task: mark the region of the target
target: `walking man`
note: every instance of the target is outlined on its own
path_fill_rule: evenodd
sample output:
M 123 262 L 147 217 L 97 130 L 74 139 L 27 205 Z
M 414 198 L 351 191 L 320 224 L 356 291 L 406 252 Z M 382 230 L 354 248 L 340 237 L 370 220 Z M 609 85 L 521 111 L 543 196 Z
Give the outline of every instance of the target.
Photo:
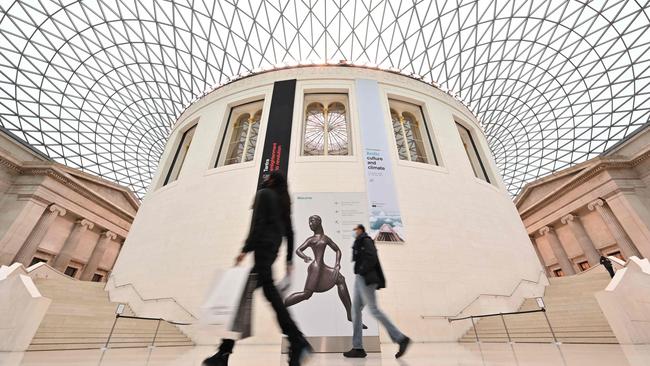
M 353 247 L 353 254 L 355 281 L 352 309 L 353 329 L 353 347 L 350 351 L 343 353 L 344 357 L 353 358 L 363 358 L 367 355 L 363 347 L 362 338 L 362 310 L 364 306 L 368 307 L 371 313 L 386 329 L 393 342 L 399 344 L 399 349 L 394 357 L 399 358 L 404 355 L 410 343 L 410 339 L 399 330 L 378 307 L 376 301 L 376 290 L 385 288 L 386 282 L 378 257 L 377 251 L 373 239 L 367 234 L 363 225 L 357 225 L 354 230 L 356 238 Z
M 290 343 L 289 366 L 300 366 L 303 359 L 311 353 L 312 349 L 291 317 L 274 283 L 272 272 L 272 264 L 276 259 L 283 236 L 287 238 L 287 272 L 291 272 L 292 268 L 293 240 L 293 232 L 291 220 L 291 205 L 286 178 L 279 172 L 275 171 L 265 178 L 263 185 L 257 192 L 254 203 L 250 231 L 244 247 L 236 259 L 237 264 L 241 263 L 248 253 L 253 252 L 255 262 L 252 272 L 257 277 L 257 287 L 262 287 L 265 296 L 275 312 L 283 334 L 287 335 Z M 203 361 L 203 366 L 227 366 L 229 357 L 233 350 L 235 343 L 234 339 L 223 339 L 217 353 Z

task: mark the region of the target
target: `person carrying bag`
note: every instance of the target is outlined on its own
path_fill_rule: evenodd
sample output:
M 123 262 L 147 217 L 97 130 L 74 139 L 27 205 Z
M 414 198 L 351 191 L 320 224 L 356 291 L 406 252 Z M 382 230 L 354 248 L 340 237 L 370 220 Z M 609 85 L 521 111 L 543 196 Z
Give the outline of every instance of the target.
M 289 366 L 299 366 L 304 358 L 313 352 L 311 347 L 291 317 L 274 282 L 272 272 L 272 265 L 277 257 L 283 236 L 287 238 L 287 273 L 293 271 L 291 262 L 293 251 L 293 232 L 291 220 L 291 204 L 286 179 L 282 173 L 275 171 L 265 178 L 261 188 L 257 191 L 254 203 L 250 230 L 244 246 L 241 252 L 236 258 L 235 262 L 238 266 L 244 259 L 249 252 L 254 254 L 254 265 L 242 293 L 234 318 L 231 324 L 231 330 L 238 332 L 242 337 L 250 335 L 250 329 L 252 306 L 252 293 L 255 288 L 262 287 L 266 299 L 271 303 L 282 331 L 288 338 L 290 343 Z M 231 339 L 223 339 L 217 353 L 203 361 L 203 366 L 227 366 L 229 357 L 233 350 L 235 341 Z

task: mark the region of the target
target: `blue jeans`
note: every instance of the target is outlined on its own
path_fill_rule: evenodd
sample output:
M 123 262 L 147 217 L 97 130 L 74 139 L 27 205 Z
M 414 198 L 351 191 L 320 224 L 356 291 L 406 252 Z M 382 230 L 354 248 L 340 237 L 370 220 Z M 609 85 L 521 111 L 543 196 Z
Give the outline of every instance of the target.
M 362 310 L 366 305 L 369 309 L 371 314 L 384 326 L 393 342 L 398 343 L 405 339 L 405 336 L 388 318 L 377 306 L 376 297 L 376 289 L 377 285 L 373 285 L 367 286 L 364 279 L 361 275 L 355 275 L 355 282 L 352 309 L 353 331 L 353 348 L 358 349 L 363 349 L 362 332 Z

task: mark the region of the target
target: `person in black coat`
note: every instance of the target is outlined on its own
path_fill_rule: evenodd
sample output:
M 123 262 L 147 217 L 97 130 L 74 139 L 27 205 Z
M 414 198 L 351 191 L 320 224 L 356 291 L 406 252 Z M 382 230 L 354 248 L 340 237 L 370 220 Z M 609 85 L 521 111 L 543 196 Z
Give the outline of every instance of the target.
M 399 330 L 377 306 L 376 297 L 376 289 L 386 288 L 386 282 L 373 239 L 367 234 L 363 225 L 358 225 L 354 230 L 356 238 L 353 247 L 353 254 L 355 281 L 352 316 L 353 320 L 353 348 L 342 355 L 351 358 L 362 358 L 366 356 L 362 341 L 362 310 L 364 306 L 368 307 L 371 313 L 386 329 L 393 342 L 399 343 L 399 350 L 394 357 L 399 358 L 404 355 L 410 343 L 410 339 Z
M 600 260 L 600 264 L 602 264 L 606 269 L 610 275 L 611 279 L 612 278 L 616 275 L 615 274 L 612 263 L 610 259 L 606 257 L 601 255 Z
M 241 263 L 247 254 L 253 252 L 255 263 L 251 273 L 256 276 L 257 287 L 262 287 L 265 297 L 272 305 L 283 333 L 288 336 L 290 343 L 289 366 L 299 366 L 303 357 L 312 351 L 311 347 L 292 319 L 275 285 L 272 274 L 272 265 L 277 257 L 283 236 L 287 238 L 287 273 L 292 272 L 293 232 L 291 220 L 291 207 L 286 178 L 279 172 L 275 171 L 266 177 L 261 187 L 256 193 L 249 233 L 241 252 L 236 258 L 236 264 Z M 234 339 L 223 339 L 218 352 L 203 361 L 203 366 L 226 366 L 234 347 Z

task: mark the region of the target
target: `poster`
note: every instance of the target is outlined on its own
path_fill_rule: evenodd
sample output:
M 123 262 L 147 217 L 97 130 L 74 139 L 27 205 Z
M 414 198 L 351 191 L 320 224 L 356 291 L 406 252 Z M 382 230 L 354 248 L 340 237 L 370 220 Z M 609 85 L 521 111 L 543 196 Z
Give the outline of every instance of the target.
M 376 80 L 356 79 L 357 100 L 359 111 L 362 143 L 363 147 L 362 151 L 365 169 L 368 205 L 369 223 L 367 230 L 369 235 L 377 242 L 403 243 L 405 239 L 404 227 L 399 207 L 391 166 L 391 156 L 388 146 L 388 138 L 384 124 L 383 108 L 380 102 L 380 93 Z
M 285 301 L 299 326 L 308 339 L 323 337 L 348 337 L 351 343 L 352 324 L 348 317 L 351 307 L 354 285 L 354 278 L 352 257 L 353 233 L 354 226 L 367 220 L 367 201 L 364 193 L 298 193 L 294 195 L 293 206 L 293 222 L 295 234 L 294 267 L 291 286 Z M 368 327 L 364 331 L 364 338 L 378 337 L 377 325 L 373 317 L 364 311 L 363 316 L 364 324 Z M 297 255 L 295 251 L 299 251 L 302 255 Z M 336 268 L 339 262 L 340 269 Z

